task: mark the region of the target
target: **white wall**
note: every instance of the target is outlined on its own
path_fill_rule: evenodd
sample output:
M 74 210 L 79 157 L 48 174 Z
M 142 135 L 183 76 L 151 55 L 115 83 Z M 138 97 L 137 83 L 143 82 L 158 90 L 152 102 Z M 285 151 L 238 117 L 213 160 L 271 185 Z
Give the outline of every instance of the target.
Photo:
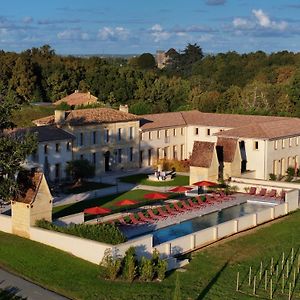
M 248 214 L 250 215 L 246 215 L 237 219 L 237 229 L 238 231 L 242 231 L 250 228 L 256 226 L 256 214 Z
M 2 231 L 8 233 L 12 233 L 12 220 L 10 216 L 8 216 L 0 214 L 0 231 Z

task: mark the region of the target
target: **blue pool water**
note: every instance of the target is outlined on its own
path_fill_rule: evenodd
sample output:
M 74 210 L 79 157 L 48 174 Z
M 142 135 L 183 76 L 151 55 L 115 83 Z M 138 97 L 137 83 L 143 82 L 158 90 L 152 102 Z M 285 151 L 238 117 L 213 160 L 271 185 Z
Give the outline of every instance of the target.
M 244 203 L 242 204 L 227 208 L 220 211 L 197 217 L 183 222 L 178 224 L 173 225 L 157 230 L 153 232 L 153 240 L 154 246 L 189 234 L 202 230 L 233 219 L 265 209 L 267 206 L 262 204 L 248 203 Z

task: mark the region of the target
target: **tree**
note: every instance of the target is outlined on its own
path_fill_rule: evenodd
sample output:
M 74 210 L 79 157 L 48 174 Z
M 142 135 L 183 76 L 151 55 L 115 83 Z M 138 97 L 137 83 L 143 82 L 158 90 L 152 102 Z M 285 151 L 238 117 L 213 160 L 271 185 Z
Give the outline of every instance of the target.
M 190 65 L 195 63 L 199 61 L 204 57 L 201 47 L 195 43 L 196 44 L 192 44 L 188 43 L 188 44 L 181 55 L 182 57 L 182 63 L 186 65 Z
M 88 160 L 84 159 L 80 159 L 82 160 L 74 160 L 69 162 L 66 168 L 66 170 L 67 174 L 71 175 L 77 182 L 82 182 L 85 178 L 89 178 L 94 176 L 95 174 L 95 166 L 91 164 Z
M 150 53 L 144 53 L 138 57 L 137 62 L 138 67 L 142 69 L 153 69 L 156 65 L 155 59 L 153 55 Z

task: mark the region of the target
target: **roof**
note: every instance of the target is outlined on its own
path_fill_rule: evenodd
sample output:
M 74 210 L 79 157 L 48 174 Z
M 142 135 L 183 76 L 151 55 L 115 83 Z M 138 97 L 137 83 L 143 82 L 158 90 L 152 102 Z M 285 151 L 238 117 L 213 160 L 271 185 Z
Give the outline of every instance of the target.
M 207 142 L 195 141 L 193 147 L 193 149 L 191 157 L 191 161 L 190 166 L 209 168 L 210 167 L 212 162 L 215 143 Z
M 285 118 L 283 119 L 277 120 L 269 122 L 252 124 L 247 125 L 237 128 L 220 132 L 215 135 L 222 137 L 246 138 L 269 139 L 275 139 L 296 136 L 300 135 L 300 119 L 296 118 Z
M 23 128 L 15 129 L 9 132 L 8 133 L 20 138 L 24 137 L 27 134 L 36 134 L 38 143 L 39 142 L 57 141 L 75 139 L 75 136 L 67 132 L 60 128 L 58 128 L 54 126 L 34 126 L 36 127 Z
M 66 111 L 65 123 L 75 126 L 87 124 L 95 124 L 110 123 L 131 121 L 135 121 L 140 120 L 140 117 L 133 114 L 128 113 L 121 111 L 109 108 L 93 108 L 89 109 L 85 109 Z M 51 116 L 35 120 L 33 122 L 38 125 L 46 125 L 55 124 L 55 119 L 54 115 Z
M 58 105 L 64 102 L 71 106 L 83 105 L 85 104 L 96 103 L 98 99 L 98 98 L 90 94 L 90 92 L 81 92 L 75 91 L 75 92 L 53 103 L 54 105 Z
M 27 172 L 21 177 L 21 179 L 19 175 L 18 181 L 20 189 L 20 193 L 19 194 L 14 200 L 18 202 L 27 203 L 25 204 L 30 204 L 34 201 L 39 189 L 39 187 L 43 177 L 43 173 L 39 172 L 36 172 L 32 174 Z
M 233 162 L 237 146 L 237 139 L 229 138 L 218 137 L 218 138 L 216 146 L 218 147 L 222 147 L 222 153 L 223 161 L 226 162 Z

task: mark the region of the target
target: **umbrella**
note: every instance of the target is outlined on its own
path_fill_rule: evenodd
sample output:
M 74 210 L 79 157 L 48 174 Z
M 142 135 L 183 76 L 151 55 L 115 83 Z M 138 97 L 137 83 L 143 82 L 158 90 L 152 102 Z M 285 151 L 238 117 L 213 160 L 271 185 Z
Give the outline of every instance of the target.
M 122 206 L 133 205 L 138 203 L 139 202 L 135 200 L 125 199 L 120 201 L 119 201 L 116 203 L 114 204 L 117 206 Z
M 213 182 L 207 181 L 203 180 L 205 181 L 201 181 L 191 184 L 199 187 L 206 187 L 215 186 L 218 184 Z
M 84 213 L 95 215 L 97 215 L 109 213 L 111 212 L 111 209 L 100 207 L 92 207 L 90 208 L 84 209 Z
M 178 187 L 173 188 L 168 191 L 173 192 L 184 193 L 184 192 L 192 190 L 194 188 L 182 186 L 178 186 Z
M 148 193 L 150 194 L 146 194 L 145 193 L 144 198 L 149 199 L 156 200 L 167 199 L 168 197 L 168 195 L 160 193 Z

